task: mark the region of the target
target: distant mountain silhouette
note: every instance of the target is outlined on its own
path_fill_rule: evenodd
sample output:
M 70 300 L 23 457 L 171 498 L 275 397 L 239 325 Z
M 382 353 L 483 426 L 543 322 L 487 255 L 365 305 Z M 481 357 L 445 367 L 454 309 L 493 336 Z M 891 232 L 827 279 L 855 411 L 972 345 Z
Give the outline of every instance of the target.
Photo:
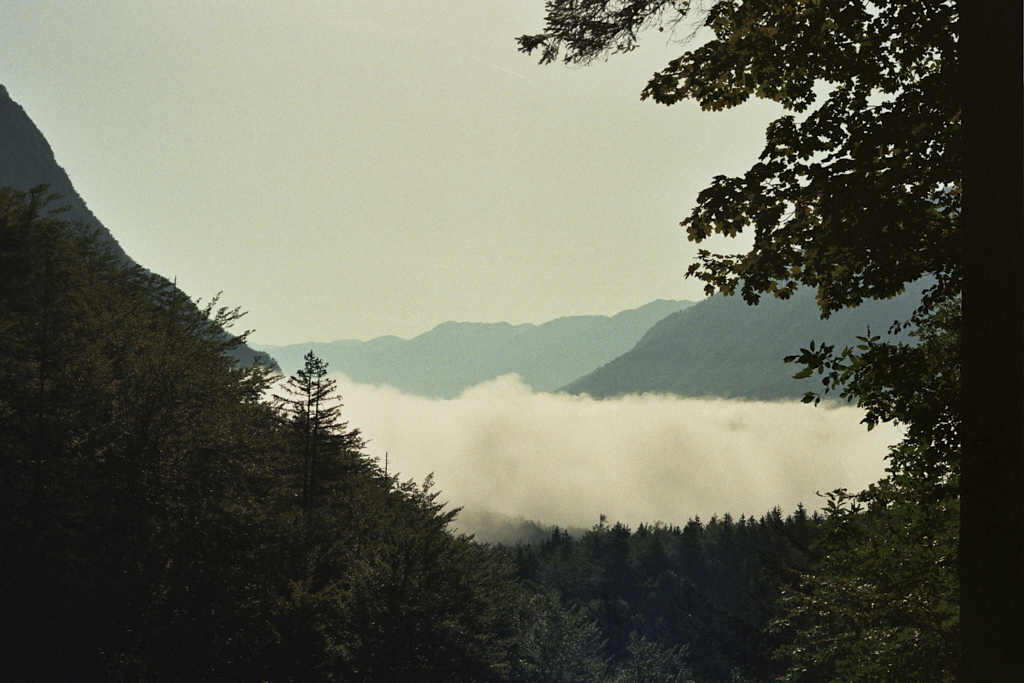
M 869 330 L 885 339 L 893 321 L 906 321 L 920 302 L 924 284 L 909 285 L 907 292 L 891 300 L 867 301 L 856 308 L 837 311 L 827 320 L 821 320 L 813 290 L 803 289 L 784 302 L 767 295 L 755 306 L 748 306 L 739 296 L 715 296 L 658 322 L 630 351 L 563 388 L 565 392 L 601 398 L 640 393 L 664 393 L 690 397 L 718 397 L 766 400 L 800 398 L 808 391 L 821 390 L 820 375 L 798 381 L 792 378 L 803 366 L 783 363 L 783 358 L 807 347 L 810 341 L 850 347 Z
M 5 87 L 0 84 L 0 187 L 12 187 L 25 192 L 42 184 L 49 185 L 48 192 L 63 195 L 62 199 L 51 204 L 51 209 L 66 205 L 70 210 L 61 215 L 62 219 L 72 221 L 80 220 L 99 232 L 100 239 L 127 265 L 137 265 L 124 251 L 108 228 L 99 221 L 74 188 L 68 175 L 57 162 L 48 141 L 21 106 L 12 100 Z M 258 353 L 247 345 L 242 345 L 231 354 L 243 364 L 251 364 Z M 266 362 L 276 367 L 275 361 L 266 354 L 262 354 Z
M 516 373 L 535 391 L 552 391 L 628 351 L 654 323 L 672 313 L 690 307 L 694 302 L 657 300 L 640 308 L 622 312 L 614 316 L 577 316 L 560 318 L 540 325 L 529 324 L 448 322 L 410 340 L 387 335 L 364 342 L 355 340 L 257 347 L 275 356 L 286 373 L 291 374 L 301 367 L 304 354 L 311 350 L 328 363 L 330 370 L 344 373 L 355 381 L 368 384 L 388 384 L 408 393 L 432 397 L 453 398 L 469 387 L 509 373 Z

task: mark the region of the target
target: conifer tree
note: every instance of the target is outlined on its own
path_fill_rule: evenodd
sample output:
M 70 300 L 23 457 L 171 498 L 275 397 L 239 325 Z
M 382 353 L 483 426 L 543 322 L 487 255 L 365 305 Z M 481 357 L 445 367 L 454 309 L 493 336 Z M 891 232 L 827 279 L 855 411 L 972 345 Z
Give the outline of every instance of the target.
M 305 518 L 305 532 L 308 543 L 311 539 L 312 526 L 316 508 L 321 502 L 325 486 L 331 486 L 329 472 L 336 471 L 344 454 L 352 454 L 363 446 L 363 441 L 358 430 L 349 430 L 340 417 L 342 405 L 336 381 L 328 376 L 328 364 L 310 351 L 304 358 L 304 365 L 282 385 L 283 394 L 277 397 L 286 421 L 295 434 L 300 460 L 299 489 L 300 507 Z

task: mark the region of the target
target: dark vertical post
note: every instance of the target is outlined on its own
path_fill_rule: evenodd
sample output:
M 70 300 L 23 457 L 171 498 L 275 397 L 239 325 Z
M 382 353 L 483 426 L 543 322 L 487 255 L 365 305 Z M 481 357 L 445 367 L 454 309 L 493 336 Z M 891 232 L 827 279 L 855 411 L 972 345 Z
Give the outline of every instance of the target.
M 959 552 L 963 643 L 962 681 L 1024 681 L 1024 399 L 1021 394 L 1024 383 L 1024 181 L 1022 174 L 1024 111 L 1024 71 L 1022 67 L 1022 3 L 1016 0 L 983 3 L 967 0 L 959 2 L 961 87 L 964 125 L 963 234 L 966 259 L 962 345 L 964 402 L 963 407 L 962 526 Z

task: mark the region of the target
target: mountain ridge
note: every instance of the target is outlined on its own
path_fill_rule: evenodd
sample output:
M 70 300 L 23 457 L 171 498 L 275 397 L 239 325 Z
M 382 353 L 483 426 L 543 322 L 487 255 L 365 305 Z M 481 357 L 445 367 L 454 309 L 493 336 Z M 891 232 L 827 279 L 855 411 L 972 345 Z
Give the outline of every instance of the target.
M 926 283 L 911 284 L 903 295 L 887 301 L 866 301 L 856 308 L 839 311 L 822 321 L 813 289 L 801 288 L 788 301 L 765 296 L 757 306 L 750 306 L 737 297 L 714 296 L 699 302 L 660 300 L 610 316 L 566 316 L 542 324 L 478 323 L 447 321 L 408 340 L 390 334 L 363 342 L 356 340 L 257 347 L 275 355 L 288 373 L 302 366 L 302 358 L 310 349 L 329 364 L 330 368 L 361 384 L 389 385 L 407 393 L 451 400 L 469 387 L 514 372 L 534 391 L 567 393 L 601 399 L 631 394 L 658 393 L 687 397 L 711 397 L 753 400 L 794 400 L 821 388 L 819 376 L 798 380 L 792 377 L 801 367 L 784 363 L 783 357 L 796 354 L 811 341 L 851 347 L 866 332 L 901 341 L 909 340 L 905 331 L 891 337 L 886 333 L 895 321 L 906 321 L 917 307 Z
M 536 391 L 551 391 L 624 353 L 658 320 L 675 311 L 684 309 L 696 302 L 659 299 L 639 308 L 620 312 L 612 316 L 588 315 L 561 317 L 541 324 L 481 323 L 447 321 L 410 339 L 388 335 L 353 344 L 351 339 L 332 342 L 311 342 L 281 346 L 259 345 L 255 347 L 275 355 L 287 374 L 299 368 L 303 354 L 311 350 L 328 363 L 331 370 L 344 373 L 357 383 L 388 384 L 409 393 L 442 398 L 455 398 L 466 388 L 505 374 L 515 373 Z
M 49 143 L 21 105 L 12 99 L 5 86 L 0 83 L 0 186 L 9 186 L 25 192 L 39 185 L 48 185 L 49 193 L 62 195 L 58 205 L 68 206 L 69 210 L 62 218 L 73 221 L 80 220 L 97 229 L 102 241 L 124 262 L 134 264 L 109 230 L 99 220 L 88 207 L 85 201 L 77 192 L 64 168 L 58 162 Z
M 801 367 L 784 363 L 783 357 L 796 354 L 810 342 L 834 344 L 839 348 L 856 345 L 858 337 L 870 332 L 886 339 L 908 341 L 907 331 L 893 336 L 887 332 L 894 321 L 907 321 L 920 302 L 926 282 L 911 284 L 903 295 L 893 299 L 864 301 L 859 307 L 833 313 L 829 319 L 821 320 L 813 289 L 803 288 L 787 301 L 764 296 L 758 305 L 750 306 L 737 297 L 715 295 L 694 306 L 668 316 L 655 324 L 630 351 L 559 389 L 565 393 L 603 398 L 639 393 L 664 393 L 687 397 L 715 397 L 760 400 L 794 399 L 821 388 L 819 376 L 796 381 L 793 376 Z

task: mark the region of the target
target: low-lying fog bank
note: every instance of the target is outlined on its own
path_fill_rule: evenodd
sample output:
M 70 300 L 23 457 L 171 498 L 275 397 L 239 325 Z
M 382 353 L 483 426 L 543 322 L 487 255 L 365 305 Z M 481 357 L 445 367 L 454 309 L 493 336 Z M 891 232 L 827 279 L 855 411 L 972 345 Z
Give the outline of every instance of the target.
M 802 502 L 810 511 L 821 506 L 817 493 L 843 487 L 859 490 L 883 476 L 887 449 L 901 437 L 896 427 L 881 425 L 869 433 L 861 423 L 862 412 L 853 407 L 821 404 L 818 408 L 797 402 L 756 402 L 647 395 L 600 400 L 562 394 L 534 394 L 512 374 L 469 389 L 455 400 L 442 400 L 406 395 L 392 388 L 354 384 L 344 375 L 334 375 L 344 402 L 343 417 L 370 439 L 368 452 L 383 461 L 387 452 L 389 470 L 421 482 L 432 471 L 442 499 L 467 510 L 459 529 L 492 541 L 518 519 L 565 527 L 591 527 L 601 514 L 634 527 L 642 522 L 685 523 L 687 519 L 726 513 L 759 517 L 778 505 L 786 515 Z

